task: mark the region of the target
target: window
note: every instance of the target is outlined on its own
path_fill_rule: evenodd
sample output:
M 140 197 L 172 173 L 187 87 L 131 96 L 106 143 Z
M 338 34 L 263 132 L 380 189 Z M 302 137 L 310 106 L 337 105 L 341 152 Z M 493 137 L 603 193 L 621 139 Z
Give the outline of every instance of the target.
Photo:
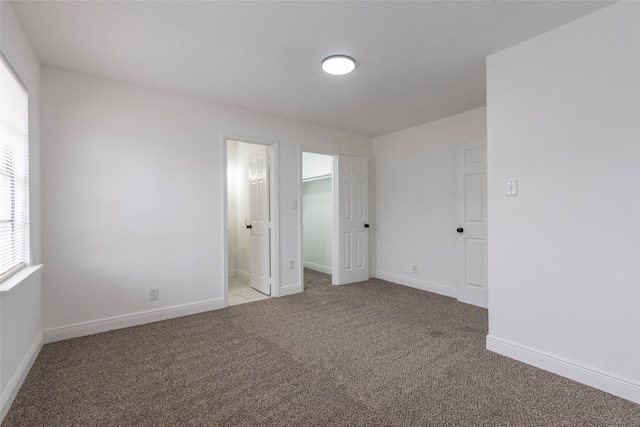
M 3 55 L 0 55 L 0 191 L 0 282 L 29 263 L 29 195 L 28 154 L 28 97 L 26 89 Z

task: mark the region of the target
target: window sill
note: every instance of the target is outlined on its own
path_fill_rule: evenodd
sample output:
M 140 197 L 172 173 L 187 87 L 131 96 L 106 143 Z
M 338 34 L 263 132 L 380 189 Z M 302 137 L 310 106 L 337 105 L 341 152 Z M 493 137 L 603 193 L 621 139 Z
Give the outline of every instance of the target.
M 44 264 L 40 264 L 36 265 L 27 266 L 6 279 L 0 285 L 0 296 L 4 295 L 9 293 L 19 286 L 29 277 L 34 273 L 42 268 Z

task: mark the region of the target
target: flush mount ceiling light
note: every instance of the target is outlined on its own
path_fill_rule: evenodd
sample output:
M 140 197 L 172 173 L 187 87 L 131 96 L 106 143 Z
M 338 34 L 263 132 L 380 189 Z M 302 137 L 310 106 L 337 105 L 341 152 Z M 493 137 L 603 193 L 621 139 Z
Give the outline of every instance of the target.
M 322 61 L 322 68 L 326 73 L 334 75 L 343 75 L 347 74 L 351 72 L 355 69 L 355 60 L 349 56 L 343 55 L 333 55 L 326 58 Z

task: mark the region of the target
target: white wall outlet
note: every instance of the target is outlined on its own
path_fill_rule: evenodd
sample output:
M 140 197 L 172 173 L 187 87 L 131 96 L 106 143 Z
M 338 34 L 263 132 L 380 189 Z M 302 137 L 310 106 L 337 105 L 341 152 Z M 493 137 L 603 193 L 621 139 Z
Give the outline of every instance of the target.
M 149 288 L 149 299 L 150 301 L 159 299 L 159 287 Z
M 293 260 L 289 260 L 288 265 L 290 270 L 296 269 L 295 268 L 295 261 Z
M 506 181 L 506 195 L 509 196 L 517 196 L 518 194 L 518 181 L 516 180 L 510 180 Z
M 418 267 L 417 265 L 413 265 L 412 270 L 413 273 L 416 274 L 418 273 Z

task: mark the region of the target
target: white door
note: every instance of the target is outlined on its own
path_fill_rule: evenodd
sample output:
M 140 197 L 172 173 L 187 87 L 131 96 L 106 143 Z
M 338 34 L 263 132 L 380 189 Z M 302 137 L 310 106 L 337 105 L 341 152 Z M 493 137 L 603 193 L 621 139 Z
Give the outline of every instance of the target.
M 250 286 L 265 294 L 270 295 L 271 291 L 270 256 L 270 247 L 269 168 L 267 157 L 267 148 L 265 147 L 251 153 L 249 157 L 249 178 L 250 184 L 249 223 L 246 227 L 250 229 Z
M 458 289 L 458 300 L 481 307 L 487 308 L 488 289 L 487 254 L 487 197 L 486 158 L 486 138 L 460 143 L 457 154 L 457 230 L 451 230 L 458 235 L 457 249 Z
M 337 285 L 369 280 L 369 246 L 368 201 L 368 159 L 338 155 L 337 160 L 337 172 L 336 177 L 337 187 L 336 196 L 338 209 L 337 213 L 338 217 L 335 223 L 337 227 L 337 248 L 333 251 L 337 259 L 333 264 L 333 280 Z

